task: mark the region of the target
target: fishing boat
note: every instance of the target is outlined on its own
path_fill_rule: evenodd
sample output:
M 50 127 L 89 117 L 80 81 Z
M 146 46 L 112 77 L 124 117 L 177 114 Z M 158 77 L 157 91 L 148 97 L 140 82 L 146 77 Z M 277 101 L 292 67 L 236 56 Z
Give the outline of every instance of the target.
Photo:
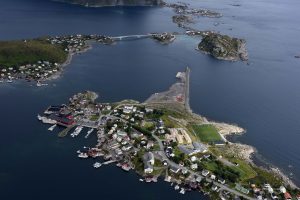
M 55 124 L 47 129 L 50 131 L 53 131 L 57 125 Z

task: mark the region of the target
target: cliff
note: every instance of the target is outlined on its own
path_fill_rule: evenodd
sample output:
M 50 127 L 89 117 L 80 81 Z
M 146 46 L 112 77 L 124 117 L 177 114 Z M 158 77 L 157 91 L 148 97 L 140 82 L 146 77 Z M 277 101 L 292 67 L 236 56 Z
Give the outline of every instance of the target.
M 232 38 L 226 35 L 217 34 L 215 33 L 211 33 L 204 37 L 198 46 L 198 49 L 204 52 L 205 53 L 209 54 L 218 59 L 224 60 L 235 61 L 241 60 L 245 61 L 248 60 L 248 54 L 246 48 L 246 41 L 242 39 L 234 38 Z
M 112 6 L 157 6 L 162 4 L 164 2 L 161 0 L 54 0 L 56 1 L 68 3 L 84 5 L 85 6 L 93 7 Z

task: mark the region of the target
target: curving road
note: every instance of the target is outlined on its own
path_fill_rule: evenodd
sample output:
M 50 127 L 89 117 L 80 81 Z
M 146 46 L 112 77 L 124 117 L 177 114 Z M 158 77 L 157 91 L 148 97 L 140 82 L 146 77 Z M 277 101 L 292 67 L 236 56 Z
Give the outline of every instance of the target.
M 228 187 L 228 186 L 221 184 L 217 182 L 215 182 L 211 179 L 203 176 L 199 173 L 193 171 L 189 169 L 187 169 L 192 175 L 201 177 L 203 180 L 205 177 L 208 182 L 212 182 L 222 190 L 224 190 L 236 195 L 244 198 L 250 200 L 254 200 L 256 199 L 249 196 L 235 190 Z M 169 159 L 165 154 L 164 151 L 164 147 L 161 140 L 153 133 L 152 134 L 153 138 L 158 142 L 160 149 L 160 150 L 158 153 L 162 158 L 164 160 L 171 166 L 174 167 L 181 168 L 179 165 L 170 160 Z

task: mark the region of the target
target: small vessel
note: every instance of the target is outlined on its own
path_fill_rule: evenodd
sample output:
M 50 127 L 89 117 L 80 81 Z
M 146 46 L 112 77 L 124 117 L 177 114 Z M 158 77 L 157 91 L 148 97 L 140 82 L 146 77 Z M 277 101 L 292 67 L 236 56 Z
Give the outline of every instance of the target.
M 179 185 L 177 185 L 173 188 L 176 190 L 179 190 L 180 189 Z
M 88 157 L 87 153 L 81 153 L 77 156 L 80 158 L 88 158 Z
M 82 131 L 83 127 L 82 126 L 78 126 L 78 128 L 77 126 L 72 134 L 71 132 L 71 137 L 73 137 L 78 136 L 81 131 Z
M 185 194 L 185 189 L 183 188 L 182 187 L 179 193 L 181 194 Z
M 95 130 L 92 128 L 86 133 L 90 134 Z
M 8 82 L 6 83 L 10 83 L 14 82 L 10 79 L 6 81 Z
M 49 131 L 53 131 L 56 126 L 58 125 L 55 124 L 48 128 Z
M 88 130 L 90 131 L 88 131 L 86 136 L 84 137 L 86 138 L 90 137 L 88 136 L 95 130 L 92 128 L 90 129 Z
M 39 87 L 43 86 L 47 86 L 49 84 L 42 83 L 39 81 L 38 80 L 36 86 Z
M 38 119 L 39 120 L 46 124 L 55 124 L 58 122 L 55 120 L 49 119 L 49 118 L 38 115 L 37 117 Z
M 38 120 L 42 121 L 40 120 L 42 120 L 42 116 L 38 115 L 37 116 Z
M 102 166 L 102 164 L 98 162 L 94 163 L 93 166 L 94 168 L 98 168 Z
M 43 85 L 39 82 L 41 81 L 37 81 L 36 87 L 37 85 L 37 87 L 41 87 Z
M 139 180 L 140 182 L 144 182 L 144 179 L 140 178 Z

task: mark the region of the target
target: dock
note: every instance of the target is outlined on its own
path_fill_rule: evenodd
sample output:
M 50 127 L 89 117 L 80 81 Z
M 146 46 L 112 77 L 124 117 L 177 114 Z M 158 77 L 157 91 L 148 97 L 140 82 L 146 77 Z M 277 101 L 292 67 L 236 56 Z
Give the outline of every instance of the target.
M 103 165 L 107 165 L 118 161 L 115 160 L 110 160 L 102 163 Z
M 62 138 L 63 137 L 67 136 L 68 132 L 74 127 L 75 127 L 75 125 L 71 125 L 73 126 L 70 126 L 66 128 L 59 133 L 58 132 L 58 137 Z

